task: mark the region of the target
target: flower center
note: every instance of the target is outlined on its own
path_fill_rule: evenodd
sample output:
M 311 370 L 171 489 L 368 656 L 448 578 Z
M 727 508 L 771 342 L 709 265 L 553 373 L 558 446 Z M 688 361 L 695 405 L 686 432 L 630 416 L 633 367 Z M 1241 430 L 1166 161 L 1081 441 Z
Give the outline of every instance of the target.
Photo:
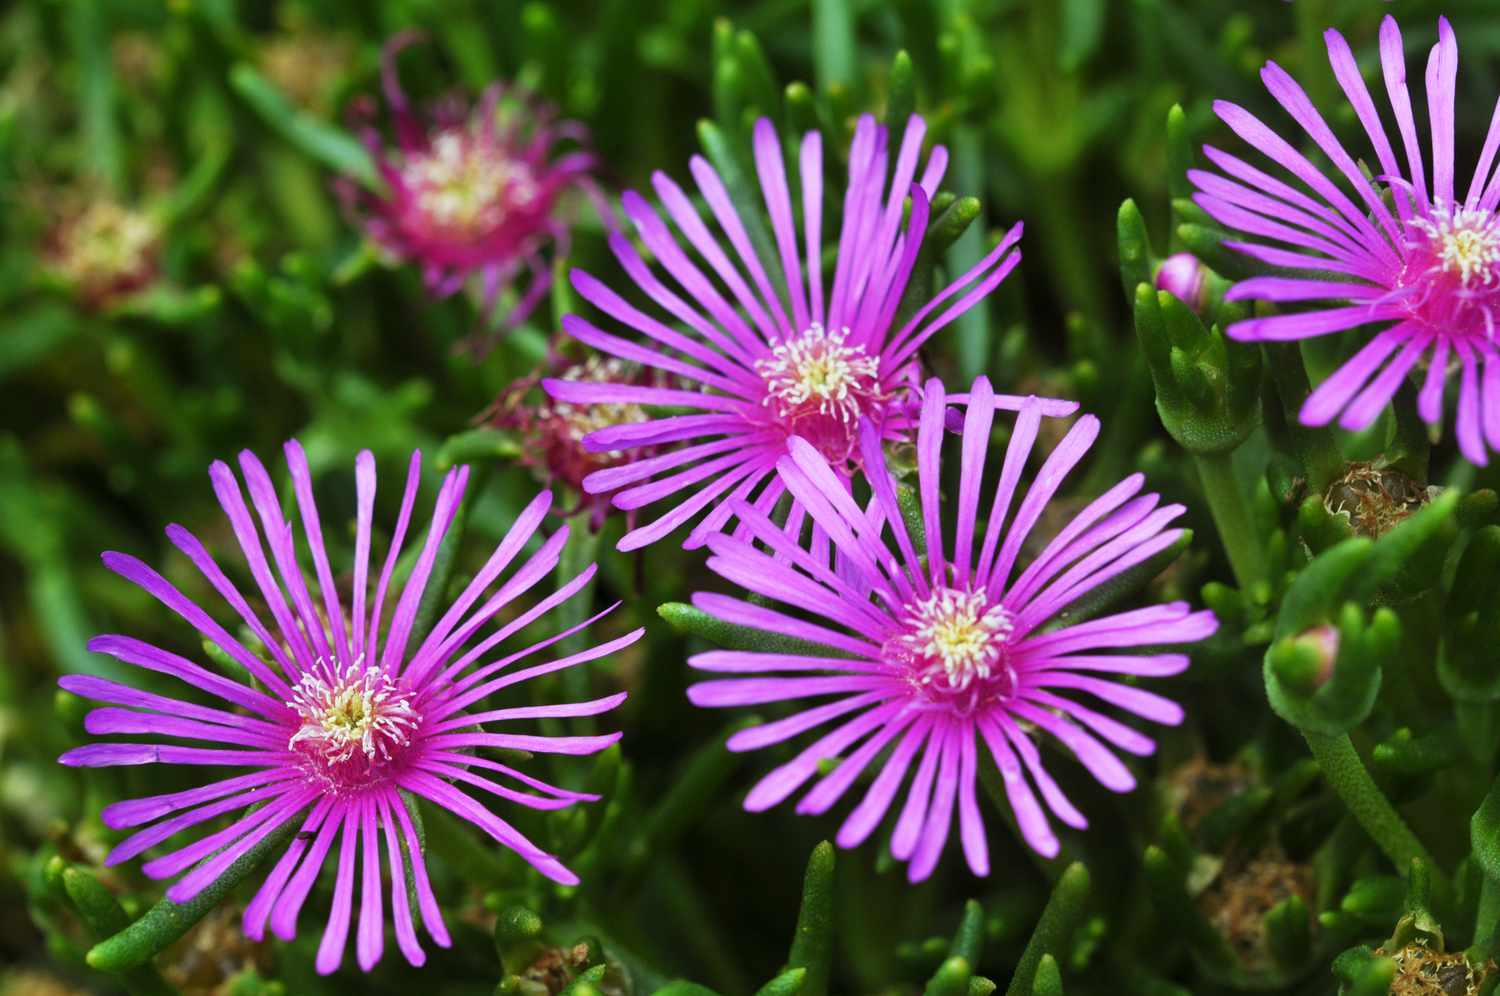
M 642 407 L 633 403 L 603 403 L 583 405 L 556 401 L 551 403 L 550 414 L 555 420 L 559 434 L 575 444 L 580 444 L 587 435 L 612 426 L 645 422 L 649 417 Z M 591 355 L 583 364 L 571 367 L 561 376 L 563 380 L 588 383 L 629 383 L 637 373 L 628 362 L 613 357 L 605 359 Z M 610 458 L 624 455 L 619 451 L 610 451 L 598 455 Z
M 894 652 L 909 665 L 913 681 L 934 696 L 944 698 L 961 695 L 974 705 L 980 696 L 1007 691 L 1015 682 L 1007 660 L 1008 639 L 1014 628 L 1012 615 L 1001 604 L 991 604 L 983 587 L 969 592 L 944 587 L 908 608 L 905 631 L 894 639 Z
M 486 143 L 464 128 L 451 128 L 436 134 L 427 152 L 412 156 L 403 169 L 403 178 L 412 191 L 418 209 L 432 227 L 462 237 L 479 237 L 503 223 L 509 209 L 528 205 L 537 192 L 530 168 L 504 155 L 497 147 Z
M 120 280 L 129 280 L 151 267 L 150 256 L 159 234 L 157 225 L 148 215 L 128 209 L 109 201 L 97 201 L 63 231 L 59 268 L 74 281 L 87 285 L 104 285 Z
M 349 666 L 331 666 L 321 661 L 298 682 L 289 705 L 302 721 L 287 746 L 303 755 L 314 775 L 338 788 L 358 787 L 389 762 L 398 758 L 410 741 L 420 719 L 412 708 L 412 693 L 400 687 L 378 667 L 364 667 L 362 659 Z
M 1424 235 L 1431 258 L 1430 268 L 1437 269 L 1455 278 L 1464 289 L 1491 288 L 1500 280 L 1500 222 L 1487 209 L 1449 208 L 1438 206 L 1428 218 L 1413 219 L 1413 225 Z
M 815 322 L 797 337 L 774 343 L 769 355 L 755 361 L 755 368 L 764 380 L 765 392 L 762 402 L 788 434 L 802 435 L 834 464 L 846 463 L 854 450 L 858 418 L 881 407 L 892 396 L 884 390 L 880 378 L 880 357 L 866 355 L 864 346 L 846 346 L 848 328 L 830 332 Z
M 879 357 L 866 356 L 864 346 L 846 347 L 847 328 L 829 332 L 820 323 L 814 323 L 799 336 L 773 345 L 771 355 L 756 361 L 755 367 L 764 379 L 767 392 L 763 403 L 785 418 L 793 419 L 811 414 L 829 416 L 847 423 L 857 419 L 865 405 L 879 396 Z

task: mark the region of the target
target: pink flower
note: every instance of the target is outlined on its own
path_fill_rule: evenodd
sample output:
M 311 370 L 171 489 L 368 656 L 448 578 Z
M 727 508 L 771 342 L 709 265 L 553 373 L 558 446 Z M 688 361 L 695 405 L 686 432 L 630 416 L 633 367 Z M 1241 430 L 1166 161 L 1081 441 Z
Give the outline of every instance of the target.
M 806 699 L 828 700 L 732 736 L 731 750 L 761 749 L 821 728 L 819 738 L 757 783 L 744 802 L 747 810 L 767 810 L 817 778 L 796 807 L 800 813 L 821 814 L 837 803 L 883 752 L 890 751 L 836 837 L 841 847 L 865 841 L 889 812 L 915 762 L 891 839 L 892 855 L 908 864 L 912 882 L 930 876 L 949 838 L 956 805 L 962 850 L 974 875 L 987 875 L 990 861 L 975 788 L 980 750 L 988 750 L 1004 776 L 1006 792 L 1026 843 L 1049 858 L 1060 850 L 1047 813 L 1076 828 L 1087 824 L 1044 767 L 1034 738 L 1051 735 L 1105 786 L 1121 793 L 1135 787 L 1133 775 L 1110 748 L 1146 756 L 1154 741 L 1078 699 L 1083 696 L 1154 723 L 1178 724 L 1180 707 L 1147 689 L 1110 680 L 1111 675 L 1158 677 L 1181 673 L 1190 663 L 1183 653 L 1129 653 L 1132 648 L 1200 642 L 1218 627 L 1213 615 L 1176 602 L 1059 625 L 1061 611 L 1177 542 L 1183 531 L 1167 527 L 1184 509 L 1140 492 L 1144 475 L 1133 474 L 1090 503 L 1028 560 L 1022 548 L 1069 471 L 1080 461 L 1098 434 L 1098 420 L 1084 415 L 1048 456 L 1023 494 L 1019 483 L 1043 418 L 1043 402 L 1031 397 L 1021 405 L 990 502 L 980 500 L 995 407 L 989 382 L 981 377 L 967 396 L 946 396 L 938 380 L 926 384 L 916 444 L 922 536 L 911 535 L 897 501 L 897 482 L 882 462 L 880 432 L 862 419 L 860 441 L 872 500 L 861 508 L 824 455 L 803 439 L 793 438 L 779 468 L 788 489 L 807 510 L 823 539 L 805 546 L 742 500 L 737 507 L 749 537 L 713 536 L 709 566 L 722 577 L 791 611 L 720 594 L 696 594 L 694 605 L 723 621 L 827 647 L 826 653 L 710 651 L 690 660 L 700 670 L 732 675 L 691 686 L 690 700 L 704 707 L 752 706 Z M 945 513 L 939 488 L 946 407 L 963 404 L 958 494 Z M 837 758 L 838 765 L 818 778 L 823 762 Z
M 562 142 L 583 143 L 587 133 L 574 122 L 554 122 L 551 108 L 499 83 L 492 84 L 472 110 L 457 96 L 434 105 L 424 123 L 411 107 L 396 75 L 395 56 L 422 35 L 408 31 L 390 39 L 383 56 L 383 87 L 395 127 L 396 147 L 387 148 L 379 131 L 368 123 L 360 127 L 361 137 L 373 157 L 386 189 L 370 192 L 346 177 L 339 184 L 340 193 L 372 239 L 399 259 L 420 264 L 428 289 L 441 298 L 453 294 L 477 274 L 482 292 L 482 320 L 486 325 L 502 292 L 528 273 L 531 281 L 501 325 L 502 331 L 523 322 L 550 288 L 551 268 L 543 252 L 550 245 L 557 255 L 567 255 L 570 231 L 558 204 L 562 193 L 574 186 L 593 192 L 587 173 L 596 164 L 592 154 L 580 148 L 559 152 Z M 359 118 L 368 118 L 370 111 L 362 106 Z
M 63 677 L 63 689 L 107 705 L 87 714 L 89 733 L 147 737 L 146 742 L 90 744 L 64 753 L 62 764 L 85 767 L 160 764 L 244 769 L 240 775 L 207 778 L 201 787 L 108 805 L 101 818 L 112 829 L 140 828 L 111 851 L 107 865 L 128 860 L 206 821 L 255 807 L 223 828 L 147 861 L 142 868 L 152 878 L 178 877 L 165 894 L 175 902 L 188 901 L 270 833 L 294 821 L 301 825 L 243 914 L 245 934 L 259 941 L 267 928 L 283 940 L 292 940 L 300 911 L 331 850 L 338 855 L 333 901 L 317 957 L 318 972 L 332 972 L 342 961 L 358 888 L 357 957 L 366 971 L 379 961 L 384 943 L 382 864 L 390 878 L 389 899 L 397 944 L 411 964 L 423 963 L 404 879 L 409 868 L 425 929 L 440 946 L 450 942 L 401 793 L 416 795 L 470 822 L 554 881 L 576 884 L 576 875 L 475 798 L 472 789 L 533 809 L 553 810 L 598 797 L 553 786 L 478 752 L 479 747 L 567 754 L 591 754 L 615 742 L 620 735 L 565 737 L 489 732 L 485 724 L 601 714 L 624 700 L 624 692 L 587 702 L 486 708 L 487 699 L 510 686 L 608 655 L 636 641 L 642 630 L 558 659 L 509 669 L 585 626 L 586 622 L 482 664 L 484 656 L 586 587 L 594 565 L 520 612 L 516 600 L 554 571 L 567 538 L 566 526 L 546 539 L 481 603 L 537 532 L 552 498 L 543 492 L 526 507 L 474 580 L 425 634 L 414 631 L 418 607 L 463 494 L 469 468 L 455 468 L 444 479 L 423 545 L 398 593 L 391 583 L 412 513 L 420 476 L 420 454 L 413 454 L 393 539 L 370 598 L 372 520 L 376 489 L 375 459 L 367 450 L 356 460 L 356 530 L 351 607 L 342 604 L 328 557 L 305 454 L 295 440 L 284 447 L 317 585 L 310 586 L 296 555 L 294 535 L 265 467 L 247 450 L 239 458 L 252 503 L 248 507 L 230 466 L 217 461 L 209 474 L 272 621 L 268 626 L 197 537 L 174 524 L 166 532 L 261 645 L 253 650 L 150 567 L 125 553 L 105 553 L 104 565 L 150 593 L 245 670 L 239 681 L 129 636 L 98 636 L 89 648 L 191 687 L 217 702 L 207 705 L 80 674 Z M 480 639 L 485 624 L 506 620 Z
M 681 385 L 669 388 L 622 383 L 543 382 L 555 399 L 577 405 L 642 405 L 655 415 L 650 421 L 599 430 L 584 440 L 589 449 L 630 452 L 647 446 L 670 447 L 663 453 L 593 473 L 583 482 L 590 492 L 614 492 L 614 505 L 625 510 L 666 505 L 652 520 L 625 534 L 620 549 L 642 548 L 698 518 L 684 545 L 694 548 L 727 526 L 738 501 L 768 513 L 787 490 L 774 472 L 793 435 L 816 447 L 843 478 L 861 463 L 856 425 L 867 419 L 886 441 L 909 440 L 920 403 L 920 346 L 995 289 L 1020 260 L 1018 223 L 983 260 L 898 324 L 899 313 L 927 228 L 930 201 L 946 169 L 947 151 L 937 145 L 921 167 L 925 121 L 912 115 L 898 150 L 891 150 L 886 129 L 866 114 L 856 126 L 831 285 L 824 286 L 823 245 L 824 183 L 822 137 L 813 131 L 803 137 L 799 154 L 801 224 L 796 217 L 781 144 L 770 121 L 762 118 L 754 130 L 754 158 L 776 254 L 771 272 L 751 239 L 764 220 L 740 217 L 718 172 L 702 157 L 693 157 L 690 169 L 722 238 L 710 230 L 685 191 L 663 173 L 654 174 L 653 187 L 676 233 L 639 193 L 626 192 L 622 205 L 656 267 L 651 266 L 625 235 L 613 234 L 609 246 L 649 310 L 644 310 L 586 272 L 573 270 L 571 282 L 583 300 L 645 339 L 625 338 L 575 314 L 564 318 L 564 331 L 603 353 L 660 370 Z M 1050 414 L 1068 414 L 1076 404 L 1046 401 Z M 995 396 L 999 407 L 1019 407 L 1020 398 Z
M 559 512 L 566 518 L 587 508 L 591 530 L 598 531 L 606 521 L 611 507 L 609 493 L 587 492 L 583 482 L 594 472 L 626 463 L 630 455 L 623 452 L 590 450 L 583 441 L 599 429 L 645 422 L 649 417 L 639 405 L 633 403 L 580 405 L 547 397 L 535 402 L 532 397 L 544 377 L 539 373 L 517 380 L 499 396 L 486 414 L 488 423 L 517 432 L 521 447 L 516 461 L 535 470 L 548 486 L 561 485 L 578 498 L 576 507 Z M 581 362 L 573 362 L 554 351 L 547 365 L 555 379 L 570 383 L 620 383 L 665 386 L 671 379 L 657 370 L 592 353 Z M 636 457 L 648 457 L 655 451 L 649 447 L 635 450 Z M 633 522 L 633 515 L 627 512 L 627 522 Z
M 1371 325 L 1375 334 L 1307 399 L 1300 416 L 1305 425 L 1324 425 L 1335 419 L 1350 431 L 1371 425 L 1415 367 L 1425 364 L 1417 411 L 1428 424 L 1440 422 L 1450 364 L 1459 371 L 1456 429 L 1460 450 L 1474 464 L 1486 464 L 1488 447 L 1500 446 L 1500 361 L 1494 343 L 1500 305 L 1500 175 L 1492 172 L 1500 140 L 1499 108 L 1463 200 L 1456 197 L 1454 148 L 1457 42 L 1447 19 L 1438 19 L 1439 40 L 1428 56 L 1425 84 L 1432 150 L 1430 183 L 1413 113 L 1400 30 L 1388 15 L 1380 28 L 1380 53 L 1384 88 L 1404 153 L 1399 159 L 1346 40 L 1334 29 L 1324 33 L 1333 73 L 1370 142 L 1374 180 L 1368 178 L 1294 79 L 1273 62 L 1261 74 L 1270 93 L 1329 160 L 1334 170 L 1320 170 L 1291 144 L 1245 109 L 1221 100 L 1214 108 L 1233 131 L 1278 167 L 1279 177 L 1210 146 L 1203 151 L 1220 172 L 1190 171 L 1197 203 L 1217 221 L 1254 239 L 1229 245 L 1287 274 L 1257 277 L 1235 284 L 1226 298 L 1292 304 L 1318 302 L 1308 310 L 1231 324 L 1228 335 L 1243 340 L 1280 341 L 1351 332 Z

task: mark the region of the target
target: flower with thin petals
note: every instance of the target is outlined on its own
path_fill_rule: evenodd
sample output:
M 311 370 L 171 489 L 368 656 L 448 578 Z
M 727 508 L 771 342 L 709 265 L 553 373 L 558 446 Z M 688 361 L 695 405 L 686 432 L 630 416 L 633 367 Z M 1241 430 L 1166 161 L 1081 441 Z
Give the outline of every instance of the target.
M 1382 83 L 1402 146 L 1399 158 L 1347 41 L 1331 28 L 1324 36 L 1334 74 L 1373 149 L 1372 179 L 1338 139 L 1298 82 L 1272 61 L 1261 76 L 1271 94 L 1334 166 L 1323 172 L 1286 140 L 1244 108 L 1220 100 L 1215 113 L 1241 138 L 1281 170 L 1278 176 L 1211 146 L 1204 151 L 1219 172 L 1190 170 L 1196 201 L 1212 218 L 1252 239 L 1226 244 L 1283 273 L 1240 281 L 1226 297 L 1288 304 L 1319 302 L 1310 310 L 1246 320 L 1230 325 L 1228 335 L 1242 340 L 1285 341 L 1376 327 L 1373 337 L 1309 396 L 1299 416 L 1306 425 L 1324 425 L 1337 418 L 1341 426 L 1354 431 L 1372 424 L 1413 369 L 1425 365 L 1416 407 L 1428 424 L 1440 421 L 1450 366 L 1460 374 L 1455 431 L 1462 454 L 1477 465 L 1487 463 L 1487 447 L 1500 447 L 1500 360 L 1494 340 L 1500 309 L 1500 174 L 1493 170 L 1500 145 L 1500 106 L 1462 201 L 1455 189 L 1455 86 L 1459 53 L 1450 22 L 1441 17 L 1425 73 L 1426 104 L 1431 127 L 1431 182 L 1412 109 L 1401 32 L 1389 15 L 1380 28 Z
M 591 528 L 597 532 L 607 517 L 611 503 L 609 494 L 588 492 L 582 483 L 593 472 L 625 463 L 630 455 L 619 451 L 594 451 L 584 445 L 585 438 L 603 428 L 641 423 L 649 418 L 642 406 L 632 403 L 581 405 L 544 396 L 539 402 L 531 398 L 544 376 L 539 373 L 517 380 L 498 397 L 485 416 L 487 423 L 519 432 L 521 445 L 517 461 L 537 471 L 548 485 L 562 484 L 579 497 L 578 508 L 562 512 L 565 517 L 587 508 Z M 670 380 L 659 371 L 611 357 L 592 354 L 579 363 L 557 356 L 551 366 L 553 377 L 571 383 L 624 383 L 661 386 Z M 634 455 L 648 458 L 654 450 L 648 446 Z
M 549 246 L 565 257 L 569 243 L 569 228 L 558 206 L 562 192 L 575 187 L 593 191 L 587 174 L 596 163 L 592 154 L 582 148 L 560 149 L 562 143 L 582 144 L 587 135 L 577 123 L 554 121 L 551 108 L 499 83 L 491 84 L 473 109 L 456 96 L 435 104 L 425 121 L 414 111 L 400 84 L 395 67 L 395 55 L 422 36 L 407 31 L 391 39 L 383 52 L 382 80 L 385 97 L 394 122 L 396 146 L 388 149 L 378 129 L 367 122 L 370 113 L 365 101 L 357 107 L 361 137 L 374 160 L 385 189 L 371 192 L 345 177 L 338 188 L 372 239 L 398 259 L 420 264 L 429 290 L 441 298 L 457 292 L 473 276 L 478 276 L 483 320 L 487 324 L 501 294 L 528 273 L 530 282 L 500 326 L 503 331 L 523 321 L 545 295 L 551 284 L 551 267 L 543 252 Z
M 205 778 L 200 787 L 111 804 L 101 814 L 106 827 L 133 830 L 105 861 L 113 866 L 161 845 L 169 849 L 142 866 L 151 878 L 177 878 L 165 895 L 184 903 L 220 877 L 231 864 L 278 830 L 297 828 L 242 915 L 246 936 L 293 938 L 300 912 L 331 851 L 337 854 L 333 901 L 316 959 L 318 972 L 332 972 L 343 958 L 358 891 L 357 961 L 367 971 L 382 957 L 388 900 L 398 947 L 413 965 L 424 961 L 408 899 L 408 874 L 426 931 L 439 946 L 450 943 L 403 797 L 417 796 L 473 824 L 554 882 L 577 883 L 574 873 L 478 800 L 480 792 L 535 810 L 553 810 L 598 797 L 556 787 L 477 750 L 487 748 L 568 754 L 591 754 L 617 741 L 619 734 L 574 737 L 492 732 L 485 725 L 540 718 L 598 715 L 617 706 L 624 693 L 584 702 L 490 708 L 487 700 L 509 686 L 603 657 L 636 641 L 642 631 L 550 660 L 546 649 L 594 619 L 487 661 L 501 644 L 587 587 L 593 566 L 521 611 L 519 597 L 555 571 L 568 536 L 566 527 L 546 538 L 537 533 L 552 500 L 544 491 L 525 508 L 474 579 L 426 632 L 417 632 L 418 608 L 466 487 L 468 467 L 455 468 L 442 483 L 429 528 L 403 585 L 393 583 L 420 482 L 420 454 L 413 454 L 390 548 L 378 566 L 370 558 L 377 475 L 368 450 L 356 459 L 356 524 L 351 603 L 342 601 L 326 549 L 306 456 L 295 440 L 285 447 L 296 505 L 314 567 L 311 584 L 295 549 L 295 534 L 266 469 L 248 450 L 239 455 L 250 503 L 229 465 L 216 461 L 209 474 L 264 607 L 258 611 L 197 537 L 174 524 L 166 532 L 257 642 L 254 650 L 153 569 L 125 553 L 104 553 L 104 565 L 154 596 L 246 672 L 240 681 L 130 636 L 96 636 L 89 648 L 197 690 L 211 705 L 87 675 L 67 675 L 59 682 L 66 691 L 106 704 L 85 717 L 89 733 L 145 737 L 141 742 L 89 744 L 63 754 L 63 764 L 84 767 L 161 764 L 240 769 L 239 775 Z M 215 820 L 219 827 L 180 847 L 174 836 Z
M 925 389 L 917 437 L 918 489 L 922 533 L 912 536 L 897 501 L 897 483 L 881 460 L 881 431 L 862 419 L 859 439 L 872 500 L 859 505 L 825 456 L 811 443 L 795 437 L 780 462 L 781 477 L 818 527 L 822 540 L 804 546 L 760 510 L 738 503 L 749 537 L 711 536 L 709 566 L 724 578 L 794 611 L 723 595 L 699 593 L 693 604 L 720 620 L 827 647 L 826 653 L 710 651 L 691 658 L 695 668 L 728 676 L 692 685 L 688 696 L 701 707 L 755 706 L 806 699 L 828 700 L 732 736 L 730 750 L 761 749 L 823 727 L 816 740 L 755 784 L 744 803 L 753 812 L 777 805 L 817 777 L 796 810 L 817 815 L 835 805 L 883 753 L 873 780 L 836 835 L 840 846 L 856 847 L 880 825 L 916 763 L 891 838 L 891 850 L 917 882 L 931 874 L 949 837 L 956 804 L 962 849 L 974 874 L 987 875 L 990 861 L 975 787 L 981 749 L 989 751 L 1000 771 L 1023 838 L 1038 852 L 1053 857 L 1060 848 L 1046 812 L 1079 829 L 1087 823 L 1044 767 L 1035 738 L 1049 735 L 1112 791 L 1129 791 L 1136 780 L 1110 747 L 1141 756 L 1153 752 L 1154 742 L 1097 706 L 1173 725 L 1183 717 L 1176 703 L 1109 676 L 1160 677 L 1184 671 L 1189 657 L 1154 648 L 1203 640 L 1217 629 L 1214 615 L 1177 602 L 1067 623 L 1062 610 L 1177 543 L 1183 530 L 1167 527 L 1184 509 L 1140 492 L 1144 475 L 1133 474 L 1087 505 L 1028 559 L 1023 547 L 1068 472 L 1081 460 L 1098 434 L 1097 418 L 1080 417 L 1024 489 L 1022 479 L 1045 409 L 1036 397 L 1022 404 L 994 484 L 984 487 L 986 457 L 995 411 L 990 384 L 980 377 L 969 395 L 948 397 L 935 379 Z M 947 406 L 963 403 L 958 495 L 946 512 L 938 491 Z
M 946 149 L 936 146 L 920 171 L 925 121 L 912 115 L 898 150 L 890 149 L 887 130 L 866 114 L 858 123 L 849 153 L 848 183 L 831 282 L 825 287 L 823 257 L 824 176 L 821 134 L 804 135 L 799 152 L 800 226 L 775 127 L 765 118 L 754 127 L 754 159 L 769 222 L 766 238 L 765 218 L 741 216 L 716 170 L 700 156 L 689 167 L 724 241 L 712 232 L 682 188 L 658 171 L 652 183 L 672 226 L 633 190 L 621 202 L 657 269 L 621 233 L 610 237 L 610 248 L 633 284 L 655 307 L 644 311 L 586 272 L 573 270 L 571 283 L 584 300 L 645 340 L 633 340 L 599 328 L 581 315 L 565 316 L 564 331 L 599 351 L 661 370 L 680 380 L 682 388 L 546 381 L 552 396 L 571 404 L 642 404 L 656 416 L 647 422 L 602 429 L 585 441 L 600 452 L 671 444 L 670 451 L 595 473 L 584 481 L 590 492 L 615 492 L 615 506 L 628 510 L 670 502 L 653 520 L 625 534 L 620 549 L 643 548 L 704 513 L 686 539 L 690 549 L 726 526 L 738 501 L 767 512 L 787 490 L 774 471 L 793 435 L 807 440 L 847 479 L 860 463 L 857 424 L 868 419 L 887 441 L 909 440 L 920 398 L 919 349 L 927 339 L 988 295 L 1019 262 L 1019 223 L 977 264 L 898 325 L 900 310 L 927 227 L 930 203 L 947 165 Z M 1018 407 L 1021 399 L 997 397 L 997 404 Z M 805 513 L 794 503 L 790 514 L 799 521 Z M 1077 407 L 1058 402 L 1055 415 Z
M 127 207 L 107 197 L 99 197 L 67 208 L 49 236 L 42 255 L 45 267 L 76 293 L 82 303 L 93 308 L 102 308 L 150 284 L 158 275 L 162 233 L 160 222 L 148 212 Z

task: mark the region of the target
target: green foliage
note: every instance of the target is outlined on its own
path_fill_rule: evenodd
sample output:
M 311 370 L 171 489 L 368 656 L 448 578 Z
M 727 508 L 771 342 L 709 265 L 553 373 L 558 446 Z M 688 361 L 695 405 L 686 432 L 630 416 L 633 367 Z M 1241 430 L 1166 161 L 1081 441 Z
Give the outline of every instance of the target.
M 230 864 L 222 875 L 190 901 L 180 904 L 164 898 L 137 920 L 115 928 L 88 952 L 87 961 L 92 967 L 111 972 L 120 972 L 144 965 L 186 934 L 193 926 L 211 911 L 238 885 L 265 862 L 268 856 L 285 848 L 299 827 L 298 821 L 291 820 L 267 834 L 256 844 Z
M 1383 6 L 1347 0 L 1285 4 L 811 0 L 620 0 L 73 3 L 21 0 L 0 11 L 0 642 L 1 994 L 48 986 L 166 996 L 206 945 L 219 954 L 209 988 L 236 996 L 378 992 L 816 996 L 860 992 L 984 996 L 1005 979 L 1006 995 L 1390 992 L 1403 944 L 1465 957 L 1482 991 L 1496 984 L 1486 960 L 1500 951 L 1500 471 L 1457 456 L 1452 410 L 1437 433 L 1412 415 L 1423 369 L 1367 432 L 1299 424 L 1307 394 L 1368 337 L 1362 330 L 1299 344 L 1241 344 L 1227 330 L 1251 310 L 1224 296 L 1232 282 L 1270 271 L 1231 246 L 1186 179 L 1204 144 L 1244 152 L 1212 113 L 1214 99 L 1236 102 L 1293 137 L 1257 75 L 1268 58 L 1292 71 L 1364 168 L 1376 166 L 1327 66 L 1322 30 L 1333 25 L 1373 67 Z M 950 157 L 895 324 L 903 324 L 1022 220 L 1024 263 L 996 292 L 924 346 L 923 363 L 952 387 L 984 372 L 1001 392 L 1073 398 L 1103 420 L 1101 441 L 1057 501 L 1076 509 L 1134 470 L 1185 512 L 1183 539 L 1073 600 L 1060 623 L 1177 599 L 1212 608 L 1221 625 L 1181 677 L 1132 681 L 1184 705 L 1183 725 L 1150 729 L 1154 751 L 1127 758 L 1134 794 L 1101 791 L 1066 749 L 1041 736 L 1043 764 L 1091 825 L 1061 830 L 1061 857 L 1042 860 L 1020 841 L 994 759 L 979 751 L 991 876 L 970 876 L 953 833 L 936 876 L 912 888 L 888 852 L 889 825 L 838 857 L 828 842 L 853 802 L 820 815 L 742 810 L 753 781 L 807 746 L 792 739 L 750 756 L 724 746 L 736 732 L 785 720 L 794 705 L 776 702 L 730 724 L 687 703 L 688 657 L 711 647 L 843 657 L 846 652 L 717 620 L 691 598 L 726 588 L 676 536 L 634 555 L 615 551 L 624 514 L 602 517 L 541 467 L 538 446 L 504 416 L 536 410 L 535 374 L 582 349 L 557 334 L 564 314 L 589 310 L 566 280 L 576 266 L 625 286 L 609 244 L 625 188 L 650 194 L 656 169 L 689 184 L 690 156 L 713 164 L 773 285 L 784 279 L 750 147 L 755 121 L 768 116 L 784 141 L 824 132 L 826 243 L 838 231 L 852 127 L 868 111 L 897 135 L 914 112 Z M 238 916 L 302 817 L 269 834 L 191 902 L 173 904 L 135 862 L 104 863 L 125 835 L 99 819 L 109 802 L 178 791 L 188 784 L 160 766 L 63 770 L 56 756 L 86 739 L 91 706 L 55 685 L 68 672 L 136 681 L 118 661 L 84 649 L 94 633 L 125 632 L 241 680 L 244 667 L 98 564 L 102 549 L 137 555 L 259 650 L 213 589 L 160 534 L 168 522 L 193 530 L 261 612 L 204 471 L 245 448 L 268 460 L 292 436 L 307 447 L 338 584 L 353 556 L 353 455 L 368 447 L 380 463 L 376 549 L 391 535 L 404 462 L 421 447 L 424 502 L 447 469 L 471 466 L 469 494 L 439 554 L 414 627 L 419 640 L 542 485 L 571 532 L 557 579 L 600 566 L 580 599 L 525 632 L 544 640 L 621 601 L 597 632 L 648 631 L 632 650 L 538 683 L 536 703 L 630 692 L 617 715 L 548 720 L 557 736 L 625 730 L 623 743 L 593 758 L 503 757 L 600 801 L 545 814 L 485 800 L 581 875 L 580 886 L 558 886 L 448 812 L 406 800 L 454 944 L 411 969 L 392 944 L 370 978 L 312 969 L 333 875 L 315 885 L 297 941 L 238 948 Z M 587 127 L 611 219 L 574 197 L 569 251 L 550 262 L 553 286 L 533 316 L 480 357 L 470 347 L 483 318 L 476 286 L 436 301 L 417 266 L 392 258 L 351 222 L 333 185 L 378 192 L 383 182 L 355 122 L 368 110 L 391 141 L 378 70 L 382 43 L 419 25 L 429 40 L 402 55 L 402 82 L 418 105 L 504 78 Z M 59 260 L 66 224 L 99 204 L 122 207 L 154 231 L 142 279 L 99 294 Z M 1443 4 L 1461 35 L 1458 158 L 1483 145 L 1500 45 L 1486 2 Z M 1338 504 L 1348 473 L 1401 472 L 1417 497 L 1372 523 Z M 1182 301 L 1155 285 L 1164 258 L 1185 251 L 1202 264 L 1202 300 Z M 1411 59 L 1432 42 L 1435 2 L 1401 7 Z M 917 549 L 925 544 L 909 479 L 898 493 Z M 411 860 L 401 844 L 410 909 L 418 914 Z M 877 760 L 849 790 L 858 800 L 881 768 Z M 1094 701 L 1107 740 L 1118 710 Z M 890 463 L 905 475 L 915 456 L 892 446 Z M 181 692 L 156 674 L 147 691 Z

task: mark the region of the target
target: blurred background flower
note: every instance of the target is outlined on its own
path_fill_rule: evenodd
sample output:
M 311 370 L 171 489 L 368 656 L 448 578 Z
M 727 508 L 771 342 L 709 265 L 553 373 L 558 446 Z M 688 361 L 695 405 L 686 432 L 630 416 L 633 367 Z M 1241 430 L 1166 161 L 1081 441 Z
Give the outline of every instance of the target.
M 340 177 L 337 190 L 370 237 L 399 261 L 417 264 L 429 292 L 445 298 L 477 278 L 481 327 L 475 335 L 474 352 L 483 353 L 496 341 L 492 325 L 503 331 L 526 319 L 546 294 L 552 278 L 552 262 L 542 254 L 545 247 L 566 258 L 570 242 L 569 225 L 560 201 L 567 190 L 593 190 L 588 174 L 596 162 L 588 150 L 559 147 L 587 142 L 586 132 L 577 122 L 556 122 L 550 106 L 504 82 L 491 82 L 472 107 L 457 93 L 439 99 L 423 114 L 413 108 L 400 82 L 396 61 L 402 50 L 422 40 L 419 33 L 405 32 L 388 41 L 382 53 L 381 82 L 396 144 L 391 148 L 368 118 L 373 114 L 363 99 L 355 103 L 356 128 L 376 165 L 378 190 L 363 189 L 366 177 Z M 504 296 L 512 299 L 507 316 L 493 314 Z M 524 287 L 516 286 L 523 272 L 528 278 Z

